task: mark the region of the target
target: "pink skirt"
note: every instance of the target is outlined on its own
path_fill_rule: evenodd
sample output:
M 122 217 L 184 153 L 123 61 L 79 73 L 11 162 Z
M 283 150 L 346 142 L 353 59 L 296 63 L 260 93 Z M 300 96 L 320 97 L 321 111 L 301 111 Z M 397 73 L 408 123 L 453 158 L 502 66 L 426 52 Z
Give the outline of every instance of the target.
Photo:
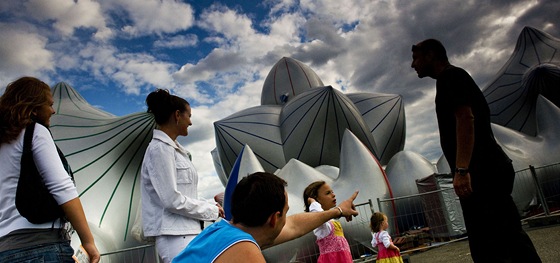
M 317 263 L 351 263 L 353 262 L 351 253 L 349 251 L 344 250 L 340 251 L 334 252 L 322 254 L 321 253 L 317 261 Z
M 376 263 L 403 263 L 403 260 L 400 254 L 401 253 L 396 250 L 388 249 L 381 243 L 377 245 L 378 249 L 378 253 Z

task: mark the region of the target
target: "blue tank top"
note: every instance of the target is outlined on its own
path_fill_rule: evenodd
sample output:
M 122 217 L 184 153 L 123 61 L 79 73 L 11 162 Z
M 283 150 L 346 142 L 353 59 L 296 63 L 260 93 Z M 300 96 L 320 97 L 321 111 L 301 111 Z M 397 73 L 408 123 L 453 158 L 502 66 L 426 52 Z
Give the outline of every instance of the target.
M 249 234 L 232 225 L 226 220 L 220 220 L 205 229 L 190 242 L 188 246 L 175 257 L 172 262 L 175 263 L 200 262 L 200 263 L 213 262 L 228 248 L 237 243 L 247 241 L 254 243 L 260 249 L 254 238 Z

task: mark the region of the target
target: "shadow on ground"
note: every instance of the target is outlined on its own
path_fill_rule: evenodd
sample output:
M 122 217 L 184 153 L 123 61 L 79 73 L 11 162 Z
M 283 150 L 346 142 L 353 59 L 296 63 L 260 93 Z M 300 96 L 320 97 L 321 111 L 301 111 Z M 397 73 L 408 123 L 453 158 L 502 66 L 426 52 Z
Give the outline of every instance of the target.
M 410 255 L 410 263 L 447 263 L 451 262 L 458 263 L 471 263 L 473 262 L 470 256 L 468 241 L 466 240 L 449 243 L 448 244 L 428 249 L 423 251 L 415 252 Z M 531 227 L 526 226 L 525 230 L 532 240 L 543 263 L 555 263 L 560 262 L 560 224 L 555 224 L 555 225 Z

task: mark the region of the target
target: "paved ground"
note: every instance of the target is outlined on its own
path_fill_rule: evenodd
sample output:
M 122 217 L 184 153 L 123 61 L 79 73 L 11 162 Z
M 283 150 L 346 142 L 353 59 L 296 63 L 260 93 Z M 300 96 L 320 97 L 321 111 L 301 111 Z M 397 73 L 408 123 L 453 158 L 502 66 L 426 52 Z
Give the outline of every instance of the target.
M 447 263 L 451 262 L 458 263 L 471 263 L 473 262 L 470 256 L 468 242 L 467 240 L 463 240 L 450 243 L 437 247 L 431 248 L 425 251 L 415 252 L 410 255 L 410 263 Z M 560 224 L 556 224 L 554 225 L 530 227 L 526 226 L 525 230 L 532 240 L 543 263 L 556 263 L 560 262 Z

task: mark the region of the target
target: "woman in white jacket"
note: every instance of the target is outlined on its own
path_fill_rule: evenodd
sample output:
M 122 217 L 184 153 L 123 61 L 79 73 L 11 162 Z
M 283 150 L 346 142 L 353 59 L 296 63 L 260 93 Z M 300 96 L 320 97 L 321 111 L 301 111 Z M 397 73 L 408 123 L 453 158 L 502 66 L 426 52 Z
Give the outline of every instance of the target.
M 157 251 L 163 262 L 170 262 L 179 252 L 183 250 L 194 237 L 201 232 L 201 221 L 207 221 L 216 220 L 219 216 L 223 217 L 223 209 L 214 202 L 199 200 L 197 194 L 198 175 L 190 159 L 190 155 L 176 140 L 178 136 L 188 136 L 188 128 L 191 124 L 191 108 L 188 102 L 182 98 L 172 95 L 166 90 L 158 89 L 147 96 L 146 101 L 148 112 L 153 114 L 158 127 L 153 131 L 153 137 L 147 149 L 143 160 L 141 174 L 142 214 L 144 236 L 149 237 L 155 237 Z

